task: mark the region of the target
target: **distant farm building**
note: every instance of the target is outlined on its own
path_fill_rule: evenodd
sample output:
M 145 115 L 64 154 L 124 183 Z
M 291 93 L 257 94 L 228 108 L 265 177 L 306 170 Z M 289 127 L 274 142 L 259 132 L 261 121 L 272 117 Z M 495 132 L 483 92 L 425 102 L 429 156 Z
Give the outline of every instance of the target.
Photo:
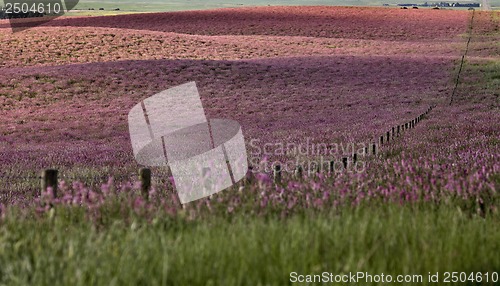
M 474 7 L 481 7 L 481 3 L 469 3 L 449 2 L 438 2 L 432 3 L 426 2 L 422 4 L 406 3 L 397 4 L 398 6 L 405 7 L 411 7 L 414 9 L 418 8 L 418 6 L 423 7 Z

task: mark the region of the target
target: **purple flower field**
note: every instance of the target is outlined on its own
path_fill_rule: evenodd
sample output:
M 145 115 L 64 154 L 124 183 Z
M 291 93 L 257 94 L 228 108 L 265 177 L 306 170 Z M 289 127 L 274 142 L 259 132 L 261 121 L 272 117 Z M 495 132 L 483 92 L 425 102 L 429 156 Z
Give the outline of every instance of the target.
M 11 34 L 8 21 L 0 20 L 0 231 L 0 285 L 316 285 L 320 283 L 347 285 L 456 285 L 497 285 L 500 280 L 500 109 L 500 12 L 492 11 L 423 8 L 416 9 L 348 7 L 263 7 L 166 13 L 133 14 L 104 17 L 60 17 L 40 26 Z M 163 155 L 171 160 L 172 172 L 166 167 L 151 167 L 151 181 L 134 157 L 128 124 L 131 107 L 142 118 L 138 103 L 170 88 L 195 81 L 207 119 L 229 119 L 240 123 L 251 169 L 245 175 L 226 159 L 233 178 L 245 177 L 223 191 L 185 204 L 184 179 L 180 180 L 168 148 Z M 184 116 L 178 107 L 169 117 L 195 119 L 202 116 Z M 350 276 L 359 274 L 376 278 L 352 281 Z M 155 111 L 144 118 L 161 118 Z M 200 110 L 198 103 L 189 103 L 189 108 Z M 52 175 L 58 169 L 58 185 Z M 209 179 L 225 180 L 223 174 Z M 143 135 L 133 132 L 134 140 Z
M 216 18 L 202 12 L 175 14 L 181 18 L 198 17 L 215 21 L 210 29 L 197 31 L 188 23 L 184 26 L 180 20 L 171 28 L 156 25 L 155 21 L 133 24 L 142 16 L 132 15 L 93 19 L 96 27 L 90 28 L 86 18 L 61 18 L 44 26 L 12 35 L 0 20 L 0 39 L 8 44 L 1 47 L 0 96 L 0 203 L 4 208 L 11 205 L 36 205 L 41 211 L 58 204 L 86 206 L 94 216 L 109 197 L 118 198 L 139 213 L 163 209 L 174 215 L 180 208 L 167 170 L 154 170 L 155 183 L 149 201 L 142 198 L 135 173 L 139 167 L 134 160 L 128 136 L 127 112 L 140 100 L 170 87 L 196 80 L 208 118 L 227 118 L 236 120 L 242 125 L 247 144 L 252 140 L 256 145 L 246 147 L 254 163 L 296 160 L 296 156 L 277 151 L 279 144 L 309 144 L 370 146 L 393 127 L 406 123 L 426 111 L 429 106 L 436 106 L 415 128 L 406 130 L 398 137 L 380 146 L 377 156 L 359 153 L 358 171 L 350 161 L 350 168 L 330 173 L 326 166 L 320 174 L 305 174 L 305 178 L 295 178 L 291 172 L 284 172 L 282 183 L 273 183 L 271 169 L 261 171 L 249 179 L 254 183 L 232 188 L 210 199 L 204 199 L 186 206 L 195 216 L 211 210 L 262 212 L 277 211 L 284 215 L 306 209 L 334 208 L 338 206 L 389 202 L 404 203 L 436 203 L 454 201 L 458 205 L 481 213 L 498 211 L 498 191 L 500 179 L 498 80 L 495 68 L 481 72 L 491 72 L 494 81 L 477 88 L 478 66 L 493 59 L 498 63 L 498 49 L 486 44 L 498 40 L 498 21 L 477 11 L 475 22 L 476 31 L 489 32 L 488 37 L 474 37 L 469 55 L 471 65 L 466 68 L 453 105 L 449 105 L 457 63 L 464 51 L 469 14 L 465 11 L 411 11 L 356 8 L 312 8 L 294 18 L 281 17 L 291 11 L 257 8 L 250 13 L 244 8 L 229 25 L 221 25 Z M 39 194 L 38 174 L 45 168 L 58 168 L 63 179 L 56 198 L 50 192 Z M 334 154 L 306 153 L 299 159 L 303 161 L 330 160 L 352 155 L 352 150 Z M 387 17 L 383 25 L 373 26 L 373 18 Z M 361 19 L 351 28 L 349 15 L 355 15 Z M 303 26 L 304 19 L 316 13 L 315 21 Z M 277 16 L 263 22 L 267 12 Z M 337 32 L 329 30 L 332 24 L 340 28 Z M 261 152 L 266 145 L 271 154 Z

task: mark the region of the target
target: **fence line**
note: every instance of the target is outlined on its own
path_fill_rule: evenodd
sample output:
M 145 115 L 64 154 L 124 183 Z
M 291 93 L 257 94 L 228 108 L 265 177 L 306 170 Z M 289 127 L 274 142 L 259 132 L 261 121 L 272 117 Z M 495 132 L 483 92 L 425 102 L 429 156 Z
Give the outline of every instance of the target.
M 141 191 L 144 197 L 147 198 L 151 185 L 151 181 L 152 173 L 150 168 L 143 168 L 135 175 L 124 175 L 112 176 L 108 175 L 96 176 L 75 176 L 71 177 L 61 176 L 58 170 L 54 169 L 50 169 L 44 170 L 40 176 L 18 176 L 0 175 L 0 178 L 7 179 L 41 179 L 41 191 L 44 192 L 51 186 L 54 197 L 57 197 L 57 187 L 60 178 L 67 179 L 84 179 L 88 180 L 89 178 L 96 179 L 108 179 L 112 177 L 115 179 L 130 179 L 135 177 L 141 181 Z M 379 152 L 379 146 L 387 145 L 402 135 L 403 131 L 415 128 L 435 106 L 429 106 L 427 110 L 407 122 L 391 127 L 388 131 L 381 135 L 379 145 L 372 142 L 365 146 L 363 154 L 358 154 L 353 152 L 351 156 L 341 158 L 341 165 L 344 169 L 348 169 L 349 163 L 354 164 L 358 161 L 360 155 L 369 156 L 371 155 L 376 156 Z M 282 179 L 282 165 L 275 165 L 273 169 L 273 177 L 275 182 L 279 183 Z M 299 165 L 295 170 L 295 177 L 300 178 L 303 174 L 303 167 Z M 328 162 L 330 172 L 334 172 L 336 162 L 332 160 Z M 320 168 L 318 165 L 316 172 L 321 172 Z
M 58 170 L 54 169 L 48 169 L 44 170 L 39 178 L 41 179 L 41 193 L 45 192 L 50 189 L 54 198 L 58 196 L 57 192 L 59 181 L 59 174 Z M 138 173 L 138 175 L 141 185 L 141 192 L 144 198 L 148 199 L 149 192 L 152 186 L 151 181 L 151 176 L 152 174 L 150 168 L 141 168 Z
M 134 174 L 130 174 L 126 175 L 110 175 L 82 176 L 70 176 L 62 175 L 58 177 L 65 180 L 90 180 L 88 179 L 97 180 L 106 180 L 112 177 L 119 180 L 122 179 L 128 179 L 137 178 L 138 175 Z M 34 180 L 38 180 L 42 178 L 42 175 L 34 175 L 36 174 L 28 175 L 18 175 L 4 174 L 0 174 L 0 179 L 17 179 Z
M 466 45 L 465 51 L 461 58 L 461 61 L 458 73 L 456 78 L 454 87 L 451 96 L 449 105 L 451 105 L 455 96 L 460 81 L 460 77 L 465 60 L 465 58 L 467 55 L 469 48 L 470 42 L 472 37 L 473 21 L 474 21 L 475 9 L 472 8 L 471 18 L 469 27 L 468 28 L 468 39 Z
M 416 117 L 400 125 L 399 124 L 390 128 L 390 129 L 379 137 L 379 145 L 375 143 L 371 142 L 368 145 L 364 150 L 364 156 L 370 156 L 370 154 L 375 156 L 378 154 L 379 150 L 378 146 L 381 146 L 389 144 L 391 142 L 395 141 L 396 138 L 401 136 L 403 131 L 415 128 L 417 124 L 421 122 L 430 111 L 432 111 L 435 106 L 431 105 L 426 110 L 426 111 L 420 114 Z M 358 156 L 361 155 L 354 152 L 348 157 L 344 157 L 340 160 L 344 169 L 348 168 L 350 162 L 355 165 L 358 160 Z M 277 183 L 281 182 L 282 176 L 282 167 L 279 165 L 275 165 L 273 171 L 273 177 L 275 182 Z M 298 178 L 302 177 L 303 171 L 303 167 L 299 165 L 300 166 L 296 166 L 295 175 Z M 335 161 L 329 161 L 329 172 L 334 172 Z M 309 174 L 311 171 L 309 169 Z M 315 170 L 318 172 L 320 170 Z

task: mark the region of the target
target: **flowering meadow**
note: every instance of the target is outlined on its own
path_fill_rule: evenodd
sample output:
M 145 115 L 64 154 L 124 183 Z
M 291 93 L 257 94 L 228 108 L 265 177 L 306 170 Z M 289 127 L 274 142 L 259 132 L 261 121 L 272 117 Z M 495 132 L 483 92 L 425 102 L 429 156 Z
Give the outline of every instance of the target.
M 500 272 L 500 222 L 500 44 L 500 12 L 417 9 L 413 10 L 349 7 L 257 7 L 189 12 L 137 14 L 101 17 L 62 17 L 36 28 L 12 34 L 6 21 L 0 20 L 0 221 L 0 284 L 97 285 L 275 285 L 290 284 L 289 272 L 307 273 L 364 271 L 373 273 L 420 274 L 439 271 Z M 181 205 L 175 191 L 175 183 L 168 169 L 153 168 L 153 185 L 147 196 L 141 193 L 128 132 L 127 113 L 139 101 L 161 91 L 189 81 L 196 81 L 207 117 L 235 119 L 242 125 L 252 170 L 243 181 L 212 197 Z M 40 192 L 39 172 L 50 167 L 61 173 L 56 195 L 51 188 Z M 434 107 L 414 128 L 403 130 L 387 142 L 384 134 L 426 112 L 430 106 Z M 292 162 L 277 181 L 273 175 L 273 165 Z M 348 167 L 329 168 L 329 160 L 339 161 L 348 156 Z M 469 36 L 470 42 L 456 88 L 456 79 Z M 495 285 L 494 281 L 466 281 L 473 285 Z M 294 171 L 298 164 L 306 168 L 299 177 Z M 318 172 L 309 162 L 322 164 Z

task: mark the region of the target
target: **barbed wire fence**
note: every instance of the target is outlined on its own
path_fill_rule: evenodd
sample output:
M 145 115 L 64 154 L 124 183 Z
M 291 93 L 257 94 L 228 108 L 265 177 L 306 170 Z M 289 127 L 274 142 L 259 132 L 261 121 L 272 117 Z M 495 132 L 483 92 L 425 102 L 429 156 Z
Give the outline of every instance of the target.
M 354 152 L 348 156 L 342 157 L 339 163 L 342 168 L 346 169 L 350 166 L 355 165 L 361 157 L 366 157 L 370 156 L 375 157 L 380 154 L 380 148 L 385 147 L 395 142 L 397 138 L 401 137 L 408 130 L 413 129 L 436 107 L 431 104 L 425 111 L 414 118 L 408 121 L 389 128 L 389 130 L 382 134 L 373 141 L 368 143 L 361 154 L 356 153 Z M 281 182 L 283 169 L 281 165 L 275 165 L 273 169 L 273 177 L 275 182 Z M 338 165 L 336 161 L 333 160 L 327 163 L 329 164 L 328 172 L 331 173 L 335 172 Z M 296 166 L 295 175 L 296 179 L 302 177 L 304 171 L 304 167 L 299 165 L 300 166 Z M 318 168 L 315 172 L 321 172 Z

